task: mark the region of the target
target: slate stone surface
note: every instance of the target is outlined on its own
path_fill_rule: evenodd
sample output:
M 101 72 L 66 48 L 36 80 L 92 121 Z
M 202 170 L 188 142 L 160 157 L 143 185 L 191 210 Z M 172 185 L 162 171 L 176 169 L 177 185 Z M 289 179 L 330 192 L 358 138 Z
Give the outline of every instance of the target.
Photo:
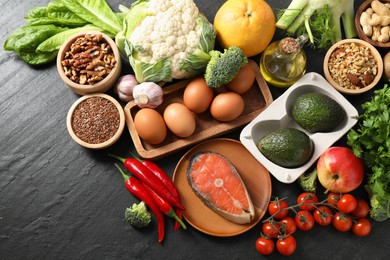
M 59 78 L 54 63 L 40 67 L 28 66 L 13 53 L 2 50 L 0 54 L 0 251 L 0 259 L 260 259 L 267 258 L 256 252 L 255 243 L 260 234 L 260 225 L 241 235 L 228 238 L 213 237 L 202 233 L 188 225 L 188 230 L 173 232 L 173 221 L 167 221 L 166 236 L 163 244 L 158 244 L 155 219 L 148 228 L 141 230 L 135 229 L 124 220 L 124 209 L 137 201 L 125 188 L 121 177 L 113 165 L 114 161 L 106 156 L 108 152 L 124 155 L 135 151 L 129 134 L 126 130 L 118 143 L 106 150 L 94 151 L 82 148 L 71 139 L 67 131 L 65 121 L 68 110 L 78 96 L 68 89 Z M 291 259 L 385 259 L 389 252 L 389 221 L 382 223 L 372 222 L 372 231 L 368 238 L 355 237 L 351 232 L 341 233 L 330 227 L 316 227 L 310 232 L 296 232 L 298 247 Z M 1 47 L 9 34 L 26 23 L 23 19 L 28 10 L 36 6 L 45 6 L 50 1 L 11 1 L 1 0 L 0 33 Z M 295 184 L 282 184 L 272 177 L 272 196 L 286 197 L 292 205 L 301 189 Z M 212 22 L 215 13 L 224 1 L 197 0 L 198 7 Z M 322 61 L 324 54 L 307 49 L 308 70 L 322 74 Z M 156 162 L 171 175 L 177 163 L 185 151 L 181 151 Z M 363 95 L 347 97 L 361 112 L 360 104 L 371 98 L 372 92 Z M 290 1 L 269 1 L 273 8 L 285 8 Z M 129 5 L 132 1 L 117 1 L 107 1 L 115 11 L 119 4 Z M 359 197 L 368 199 L 364 189 L 360 188 L 353 193 Z M 284 91 L 270 86 L 275 100 Z M 124 60 L 123 73 L 130 73 L 130 65 Z M 238 139 L 240 130 L 224 136 Z M 283 258 L 275 251 L 270 258 Z M 337 144 L 345 146 L 345 136 Z M 275 39 L 281 36 L 277 31 Z M 363 1 L 356 1 L 356 6 Z

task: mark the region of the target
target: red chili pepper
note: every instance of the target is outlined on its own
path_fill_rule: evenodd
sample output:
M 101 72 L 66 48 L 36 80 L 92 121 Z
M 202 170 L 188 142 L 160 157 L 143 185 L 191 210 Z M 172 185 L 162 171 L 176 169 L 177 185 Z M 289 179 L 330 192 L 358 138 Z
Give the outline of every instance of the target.
M 177 200 L 181 201 L 179 192 L 178 191 L 176 186 L 171 179 L 158 165 L 151 161 L 147 160 L 141 160 L 140 158 L 136 157 L 133 154 L 133 157 L 140 161 L 140 162 L 152 171 L 163 183 L 172 194 Z M 182 220 L 182 214 L 181 210 L 175 208 L 175 212 L 179 219 Z M 176 231 L 182 226 L 179 221 L 175 222 L 174 230 Z
M 162 198 L 152 189 L 147 185 L 144 185 L 155 201 L 159 208 L 163 213 L 169 217 L 173 218 L 184 228 L 182 229 L 186 229 L 186 226 L 182 221 L 176 214 L 174 209 L 173 209 L 171 205 Z
M 181 204 L 180 200 L 174 197 L 170 192 L 164 185 L 162 181 L 149 169 L 139 161 L 133 158 L 128 158 L 126 159 L 115 155 L 109 154 L 109 156 L 117 159 L 123 163 L 126 169 L 130 171 L 134 175 L 140 179 L 140 181 L 147 185 L 151 188 L 159 195 L 175 207 L 179 209 L 184 210 L 184 208 Z
M 139 180 L 134 177 L 129 176 L 125 174 L 121 168 L 120 169 L 119 165 L 115 164 L 116 168 L 121 172 L 122 176 L 125 181 L 125 186 L 129 192 L 136 196 L 139 199 L 145 202 L 154 214 L 156 216 L 158 224 L 158 240 L 160 243 L 163 241 L 165 230 L 165 219 L 157 204 L 151 195 L 145 187 Z

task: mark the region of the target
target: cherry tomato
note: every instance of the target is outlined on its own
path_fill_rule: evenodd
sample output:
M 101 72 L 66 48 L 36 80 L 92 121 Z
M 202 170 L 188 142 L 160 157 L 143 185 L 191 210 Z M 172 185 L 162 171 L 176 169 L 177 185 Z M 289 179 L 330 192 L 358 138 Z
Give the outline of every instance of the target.
M 256 241 L 256 250 L 263 255 L 267 255 L 271 254 L 274 250 L 275 246 L 275 242 L 271 239 L 261 236 L 263 237 L 259 237 Z
M 357 205 L 357 201 L 355 197 L 353 195 L 349 194 L 343 194 L 337 204 L 337 208 L 342 212 L 347 213 L 349 213 L 356 209 Z
M 297 201 L 298 204 L 302 204 L 299 207 L 300 209 L 310 211 L 315 209 L 315 205 L 314 207 L 313 203 L 318 203 L 318 197 L 312 192 L 303 192 L 298 196 Z
M 353 222 L 352 223 L 352 218 L 348 215 L 344 213 L 340 212 L 338 212 L 334 215 L 332 223 L 336 230 L 343 232 L 345 232 L 351 229 Z
M 286 237 L 278 239 L 276 245 L 277 249 L 279 253 L 285 256 L 289 256 L 293 254 L 295 252 L 296 248 L 296 241 L 294 237 L 290 235 Z
M 327 196 L 327 203 L 332 205 L 336 207 L 337 207 L 337 203 L 339 200 L 341 196 L 341 194 L 333 192 L 330 192 Z
M 320 206 L 314 211 L 313 215 L 315 222 L 322 226 L 327 226 L 331 224 L 332 222 L 333 216 L 332 212 L 328 207 L 324 206 Z
M 292 217 L 286 216 L 279 221 L 281 233 L 285 235 L 290 235 L 296 232 L 297 226 L 295 221 Z
M 268 210 L 271 216 L 272 216 L 276 219 L 280 219 L 284 217 L 288 214 L 288 204 L 284 200 L 280 200 L 276 199 L 276 200 L 269 203 Z
M 357 207 L 351 212 L 349 213 L 353 216 L 359 218 L 363 218 L 367 216 L 369 214 L 370 208 L 369 204 L 364 200 L 362 199 L 358 199 L 357 202 Z
M 266 237 L 271 238 L 276 238 L 279 234 L 279 230 L 280 226 L 279 223 L 278 223 L 274 221 L 268 221 L 264 223 L 263 222 L 262 228 L 262 232 Z
M 300 230 L 307 231 L 311 230 L 314 226 L 314 220 L 313 216 L 309 211 L 305 210 L 302 210 L 298 212 L 295 217 L 295 221 L 297 225 L 297 226 Z
M 356 223 L 353 224 L 352 231 L 356 236 L 364 236 L 368 235 L 371 231 L 371 224 L 369 220 L 365 218 L 359 218 Z

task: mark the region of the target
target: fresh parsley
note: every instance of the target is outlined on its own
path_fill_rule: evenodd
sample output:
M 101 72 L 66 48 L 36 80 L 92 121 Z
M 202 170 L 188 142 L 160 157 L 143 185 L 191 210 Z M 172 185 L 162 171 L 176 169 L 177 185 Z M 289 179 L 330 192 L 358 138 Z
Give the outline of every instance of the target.
M 371 172 L 367 176 L 367 185 L 365 186 L 370 196 L 370 201 L 371 207 L 370 216 L 377 221 L 384 221 L 390 217 L 390 127 L 390 88 L 386 83 L 383 88 L 375 91 L 372 99 L 362 105 L 364 112 L 358 116 L 358 127 L 349 131 L 347 135 L 347 143 L 352 149 L 357 157 L 362 158 L 366 165 L 370 168 Z

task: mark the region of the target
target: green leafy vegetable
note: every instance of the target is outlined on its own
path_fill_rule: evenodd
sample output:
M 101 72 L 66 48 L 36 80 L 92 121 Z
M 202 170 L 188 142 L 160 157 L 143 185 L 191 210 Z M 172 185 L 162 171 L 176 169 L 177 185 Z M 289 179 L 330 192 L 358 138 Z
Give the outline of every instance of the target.
M 46 64 L 50 62 L 56 58 L 58 51 L 52 52 L 46 52 L 38 53 L 34 52 L 30 51 L 32 52 L 19 52 L 18 54 L 19 58 L 23 60 L 25 62 L 31 65 L 39 65 Z
M 88 22 L 67 9 L 66 6 L 59 1 L 54 1 L 49 3 L 46 7 L 37 7 L 30 9 L 25 18 L 29 25 L 40 25 L 51 24 L 59 26 L 72 27 L 78 27 L 86 25 Z
M 363 104 L 364 113 L 358 116 L 359 124 L 357 129 L 352 129 L 347 133 L 348 144 L 352 149 L 357 157 L 362 158 L 366 165 L 373 171 L 368 175 L 366 189 L 370 196 L 371 210 L 370 214 L 373 219 L 377 221 L 384 221 L 390 217 L 390 109 L 390 88 L 386 83 L 383 88 L 375 91 L 372 100 Z
M 89 30 L 98 31 L 102 31 L 102 29 L 98 27 L 91 25 L 86 25 L 86 26 L 70 29 L 56 34 L 45 40 L 38 45 L 35 51 L 37 53 L 51 52 L 55 52 L 58 53 L 58 51 L 63 43 L 72 35 L 82 31 Z
M 104 32 L 113 38 L 121 30 L 123 17 L 128 10 L 124 5 L 120 7 L 123 13 L 114 13 L 105 0 L 97 0 L 93 1 L 83 0 L 57 0 L 48 3 L 48 5 L 43 7 L 35 7 L 29 10 L 25 18 L 28 25 L 17 29 L 7 38 L 4 44 L 4 50 L 16 52 L 21 59 L 27 63 L 33 65 L 40 65 L 48 63 L 55 59 L 60 47 L 71 35 L 84 30 L 92 30 Z
M 18 29 L 12 34 L 8 37 L 4 45 L 4 49 L 13 51 L 18 52 L 35 51 L 35 50 L 39 44 L 48 38 L 56 34 L 64 31 L 69 28 L 58 27 L 54 25 L 38 25 L 36 26 L 26 26 Z
M 341 19 L 346 38 L 352 38 L 356 36 L 356 30 L 354 24 L 354 0 L 292 0 L 288 8 L 282 11 L 276 23 L 276 26 L 281 29 L 286 30 L 287 34 L 297 36 L 306 33 L 309 35 L 310 42 L 316 47 L 324 49 L 328 49 L 334 43 L 342 39 Z
M 110 34 L 115 35 L 122 30 L 122 22 L 117 14 L 113 11 L 105 0 L 61 0 L 62 3 L 71 11 L 90 23 L 96 26 L 101 28 L 106 31 L 112 33 Z

